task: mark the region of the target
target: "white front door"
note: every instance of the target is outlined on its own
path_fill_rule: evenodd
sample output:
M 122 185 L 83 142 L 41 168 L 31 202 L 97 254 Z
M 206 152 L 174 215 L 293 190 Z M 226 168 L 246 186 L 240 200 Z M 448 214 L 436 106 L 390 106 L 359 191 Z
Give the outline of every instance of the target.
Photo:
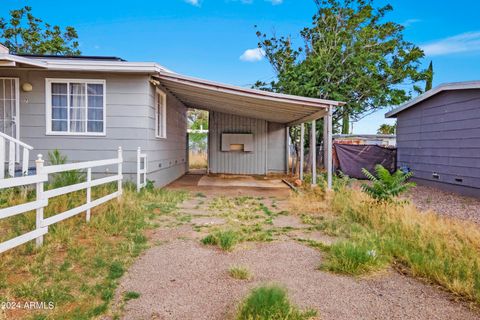
M 0 131 L 14 138 L 19 139 L 19 78 L 6 78 L 0 77 Z

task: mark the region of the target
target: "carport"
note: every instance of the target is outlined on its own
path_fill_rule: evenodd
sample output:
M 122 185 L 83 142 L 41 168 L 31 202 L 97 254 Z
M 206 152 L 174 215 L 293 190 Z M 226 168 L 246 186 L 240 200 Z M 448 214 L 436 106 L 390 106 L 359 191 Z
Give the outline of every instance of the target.
M 327 171 L 329 189 L 332 184 L 332 117 L 333 109 L 345 103 L 334 101 L 281 94 L 233 86 L 185 76 L 173 73 L 161 72 L 156 78 L 164 88 L 168 90 L 189 108 L 201 109 L 209 111 L 214 125 L 210 125 L 209 140 L 209 172 L 218 173 L 244 173 L 262 174 L 277 171 L 287 173 L 289 168 L 288 154 L 289 142 L 288 133 L 291 126 L 300 126 L 301 133 L 300 170 L 300 177 L 303 178 L 305 122 L 311 122 L 311 145 L 313 157 L 312 162 L 312 184 L 316 184 L 317 179 L 315 170 L 317 163 L 316 156 L 316 120 L 323 118 L 325 124 L 323 135 L 325 143 L 324 165 Z

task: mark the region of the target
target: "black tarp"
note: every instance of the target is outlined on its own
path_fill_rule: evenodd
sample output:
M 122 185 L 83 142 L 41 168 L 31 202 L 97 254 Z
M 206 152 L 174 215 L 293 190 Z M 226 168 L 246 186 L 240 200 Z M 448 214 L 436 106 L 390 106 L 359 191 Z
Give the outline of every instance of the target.
M 380 164 L 391 172 L 396 170 L 396 148 L 387 148 L 375 145 L 358 145 L 338 144 L 334 144 L 335 151 L 337 160 L 336 169 L 341 171 L 350 177 L 358 179 L 365 179 L 366 177 L 362 172 L 362 168 L 365 168 L 373 173 L 375 165 Z

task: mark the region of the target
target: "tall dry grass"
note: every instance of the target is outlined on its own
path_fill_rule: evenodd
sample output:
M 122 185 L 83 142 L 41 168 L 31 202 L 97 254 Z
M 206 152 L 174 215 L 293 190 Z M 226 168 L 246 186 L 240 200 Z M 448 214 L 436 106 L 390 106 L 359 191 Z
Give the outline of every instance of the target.
M 145 235 L 146 229 L 154 227 L 156 217 L 174 210 L 176 205 L 186 197 L 186 193 L 163 190 L 146 190 L 137 195 L 134 185 L 129 184 L 124 186 L 124 193 L 121 199 L 110 201 L 93 209 L 90 223 L 86 223 L 84 214 L 63 221 L 50 227 L 43 246 L 37 249 L 32 241 L 0 255 L 0 302 L 13 301 L 36 301 L 53 302 L 56 307 L 52 310 L 30 310 L 26 309 L 0 310 L 0 319 L 89 319 L 107 313 L 119 279 L 134 260 L 149 245 Z M 0 241 L 14 237 L 34 228 L 35 222 L 35 211 L 11 218 L 0 220 L 1 237 Z M 45 215 L 49 216 L 85 203 L 85 192 L 77 192 L 51 199 Z M 35 193 L 30 190 L 12 189 L 0 194 L 0 205 L 6 206 L 25 201 Z M 116 190 L 114 184 L 92 188 L 92 200 Z
M 332 246 L 330 254 L 331 259 L 327 264 L 329 270 L 355 274 L 364 270 L 370 271 L 380 268 L 390 261 L 413 275 L 439 285 L 459 296 L 480 304 L 480 228 L 474 223 L 443 217 L 431 212 L 421 212 L 414 205 L 406 203 L 379 203 L 360 191 L 343 186 L 337 190 L 331 198 L 320 192 L 307 192 L 293 201 L 296 212 L 312 212 L 312 208 L 318 207 L 314 214 L 330 217 L 333 212 L 333 219 L 327 220 L 319 227 L 336 231 L 346 240 Z M 362 258 L 365 264 L 370 264 L 372 268 L 362 265 Z M 364 255 L 368 249 L 368 256 Z
M 189 168 L 196 169 L 200 169 L 207 168 L 208 163 L 207 158 L 207 153 L 201 153 L 189 151 Z

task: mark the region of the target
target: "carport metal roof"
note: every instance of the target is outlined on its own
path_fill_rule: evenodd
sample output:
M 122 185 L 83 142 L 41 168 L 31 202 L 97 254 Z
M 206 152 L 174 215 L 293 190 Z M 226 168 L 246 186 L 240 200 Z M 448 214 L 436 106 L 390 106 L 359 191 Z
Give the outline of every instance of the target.
M 339 106 L 345 103 L 335 101 L 274 93 L 270 92 L 240 87 L 189 77 L 173 73 L 160 72 L 156 77 L 162 85 L 178 98 L 183 103 L 188 107 L 232 114 L 286 124 L 291 126 L 318 119 L 327 115 L 329 106 Z

